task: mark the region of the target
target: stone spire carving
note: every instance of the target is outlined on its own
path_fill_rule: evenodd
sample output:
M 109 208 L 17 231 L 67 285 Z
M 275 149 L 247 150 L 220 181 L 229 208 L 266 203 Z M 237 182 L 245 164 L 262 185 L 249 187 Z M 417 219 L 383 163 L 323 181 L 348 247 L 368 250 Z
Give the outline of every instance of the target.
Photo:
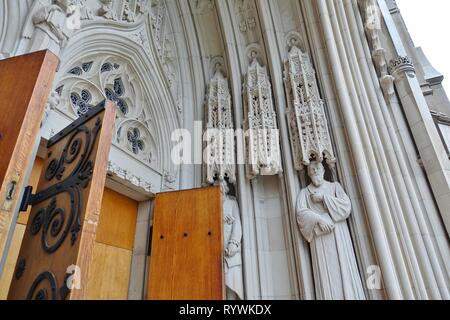
M 222 181 L 227 177 L 232 184 L 236 181 L 235 164 L 234 128 L 233 121 L 231 103 L 231 97 L 227 78 L 221 73 L 220 68 L 216 68 L 214 75 L 211 79 L 206 98 L 206 115 L 207 119 L 206 128 L 207 149 L 205 162 L 205 178 L 208 183 L 214 183 L 214 178 Z
M 279 139 L 279 132 L 277 126 L 277 122 L 272 93 L 271 84 L 267 69 L 258 62 L 256 52 L 251 52 L 251 60 L 245 80 L 244 87 L 244 112 L 245 116 L 244 127 L 246 133 L 247 175 L 250 180 L 258 175 L 274 175 L 282 172 Z
M 308 55 L 302 52 L 298 47 L 294 45 L 289 52 L 287 61 L 285 64 L 285 84 L 288 100 L 288 113 L 291 144 L 293 152 L 295 169 L 300 171 L 304 169 L 304 166 L 309 166 L 311 159 L 321 162 L 325 159 L 329 166 L 333 167 L 336 161 L 334 154 L 328 126 L 324 108 L 324 103 L 319 94 L 315 72 Z

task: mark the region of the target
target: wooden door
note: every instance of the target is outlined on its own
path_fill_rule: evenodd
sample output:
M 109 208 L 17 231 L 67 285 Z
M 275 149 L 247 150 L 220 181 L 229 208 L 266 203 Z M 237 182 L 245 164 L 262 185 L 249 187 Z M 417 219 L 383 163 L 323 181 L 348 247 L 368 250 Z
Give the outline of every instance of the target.
M 133 251 L 137 220 L 138 206 L 138 202 L 129 198 L 110 189 L 105 188 L 102 203 L 101 214 L 97 231 L 92 264 L 88 281 L 88 285 L 86 298 L 89 300 L 126 300 L 128 296 Z
M 219 186 L 200 189 L 157 194 L 155 201 L 153 229 L 147 299 L 152 300 L 224 300 L 223 244 L 222 213 L 222 197 Z
M 25 193 L 25 203 L 31 204 L 32 208 L 22 244 L 9 294 L 9 299 L 42 299 L 57 300 L 69 299 L 74 300 L 85 299 L 89 274 L 93 253 L 106 175 L 106 170 L 116 111 L 111 101 L 93 109 L 48 141 L 48 157 L 45 161 L 36 194 Z
M 39 136 L 39 131 L 45 108 L 59 61 L 57 57 L 47 50 L 0 61 L 0 185 L 0 276 L 8 252 L 7 247 L 8 239 L 13 233 L 22 191 L 28 182 L 27 174 L 31 169 L 35 157 Z
M 31 209 L 31 207 L 25 212 L 21 212 L 14 227 L 14 231 L 12 239 L 10 243 L 7 257 L 0 280 L 0 300 L 6 300 L 8 296 L 9 290 L 14 273 L 14 271 L 22 242 Z M 28 181 L 29 185 L 35 189 L 37 188 L 42 170 L 44 159 L 37 157 L 34 163 L 30 177 Z

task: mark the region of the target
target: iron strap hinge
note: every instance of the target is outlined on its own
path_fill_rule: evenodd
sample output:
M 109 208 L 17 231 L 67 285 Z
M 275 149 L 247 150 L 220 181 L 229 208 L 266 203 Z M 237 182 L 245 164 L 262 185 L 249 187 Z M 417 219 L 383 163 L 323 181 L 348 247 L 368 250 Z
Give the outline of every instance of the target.
M 34 196 L 32 193 L 33 187 L 31 186 L 27 186 L 26 188 L 25 186 L 24 192 L 19 210 L 21 212 L 25 212 L 27 211 L 29 206 L 33 204 Z

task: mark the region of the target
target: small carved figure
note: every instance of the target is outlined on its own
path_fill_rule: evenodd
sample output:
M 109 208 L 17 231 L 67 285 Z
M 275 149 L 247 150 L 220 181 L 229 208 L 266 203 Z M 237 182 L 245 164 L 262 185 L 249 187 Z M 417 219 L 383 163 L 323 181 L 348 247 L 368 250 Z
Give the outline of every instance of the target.
M 131 10 L 130 5 L 128 2 L 125 2 L 124 5 L 124 18 L 129 22 L 134 22 L 135 20 L 135 12 Z
M 86 3 L 86 0 L 75 0 L 74 3 L 75 6 L 77 6 L 80 12 L 80 19 L 83 20 L 92 20 L 94 19 L 94 15 L 92 11 Z
M 32 20 L 34 27 L 34 34 L 32 35 L 30 44 L 29 51 L 32 52 L 44 49 L 48 49 L 58 55 L 61 49 L 66 43 L 73 31 L 73 30 L 68 27 L 68 20 L 70 16 L 70 8 L 73 3 L 73 0 L 57 0 L 51 5 L 44 6 L 36 10 L 36 11 L 33 15 Z
M 242 229 L 238 203 L 236 199 L 228 194 L 229 192 L 229 188 L 226 181 L 222 180 L 220 183 L 221 190 L 223 195 L 223 209 L 224 231 L 224 264 L 225 274 L 226 294 L 227 300 L 243 300 L 242 258 L 241 253 Z
M 99 10 L 98 14 L 102 17 L 109 20 L 117 20 L 117 16 L 113 9 L 113 5 L 112 0 L 101 0 L 102 4 L 101 8 Z

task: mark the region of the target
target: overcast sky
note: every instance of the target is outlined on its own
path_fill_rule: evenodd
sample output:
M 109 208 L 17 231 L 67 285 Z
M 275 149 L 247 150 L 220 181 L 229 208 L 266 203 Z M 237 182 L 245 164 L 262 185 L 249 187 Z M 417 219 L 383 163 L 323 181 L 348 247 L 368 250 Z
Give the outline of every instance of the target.
M 424 52 L 435 69 L 444 75 L 445 78 L 443 84 L 448 95 L 450 95 L 450 14 L 450 0 L 396 0 L 409 31 L 416 46 L 422 47 Z

